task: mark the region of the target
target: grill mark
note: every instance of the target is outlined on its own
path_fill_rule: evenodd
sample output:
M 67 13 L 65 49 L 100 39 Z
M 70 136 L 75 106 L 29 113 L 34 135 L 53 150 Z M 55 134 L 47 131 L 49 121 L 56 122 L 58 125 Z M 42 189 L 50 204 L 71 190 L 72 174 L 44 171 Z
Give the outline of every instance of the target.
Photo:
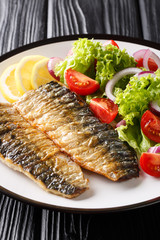
M 0 118 L 4 120 L 0 122 L 0 152 L 5 159 L 10 159 L 13 165 L 17 165 L 22 166 L 23 170 L 31 174 L 34 178 L 36 180 L 43 182 L 46 188 L 50 190 L 55 190 L 63 194 L 67 197 L 69 194 L 70 198 L 73 194 L 73 197 L 87 189 L 87 180 L 83 179 L 80 179 L 83 185 L 75 186 L 66 181 L 64 175 L 61 175 L 60 172 L 52 172 L 56 170 L 55 169 L 54 154 L 59 154 L 61 153 L 57 147 L 53 147 L 53 142 L 45 137 L 46 136 L 41 133 L 33 128 L 27 123 L 25 123 L 17 112 L 7 105 L 9 109 L 7 109 L 6 105 L 0 104 L 0 109 L 6 109 L 6 111 L 0 111 Z M 40 150 L 38 145 L 33 145 L 37 143 L 34 139 L 30 141 L 29 139 L 33 137 L 37 132 L 37 136 L 41 136 L 40 141 L 44 142 L 45 138 L 47 142 Z M 45 150 L 51 149 L 50 150 L 50 157 L 46 155 Z M 48 143 L 50 147 L 51 148 L 47 148 Z M 41 155 L 40 153 L 41 149 L 43 149 Z M 21 121 L 23 123 L 21 126 Z M 70 170 L 71 174 L 73 172 Z M 7 120 L 5 120 L 6 116 Z M 15 120 L 17 121 L 15 124 Z M 63 152 L 64 158 L 65 156 Z
M 42 172 L 41 177 L 39 174 L 38 178 L 36 175 L 33 176 L 44 183 L 48 189 L 51 189 L 59 191 L 64 194 L 68 194 L 69 195 L 74 193 L 75 192 L 79 191 L 79 189 L 72 186 L 63 180 L 63 176 L 62 178 L 56 174 L 54 176 L 54 182 L 50 175 L 53 174 L 53 171 L 47 167 L 46 163 L 41 161 L 39 157 L 38 159 L 35 155 L 36 155 L 33 151 L 32 155 L 27 154 L 23 152 L 23 148 L 21 148 L 20 142 L 16 144 L 17 143 L 12 143 L 12 147 L 11 145 L 11 141 L 7 142 L 3 142 L 5 143 L 1 144 L 1 154 L 5 157 L 9 158 L 14 161 L 13 162 L 14 164 L 18 164 L 22 166 L 24 170 L 25 170 L 33 174 L 35 168 L 38 163 L 40 168 L 41 168 Z M 11 152 L 13 148 L 13 144 L 15 147 L 19 147 L 15 155 L 10 153 L 10 150 Z M 49 170 L 47 171 L 46 172 L 44 167 L 48 168 Z M 45 175 L 45 179 L 44 177 Z M 56 185 L 55 183 L 56 181 Z
M 26 93 L 20 101 L 15 104 L 16 107 L 25 118 L 30 121 L 28 117 L 31 111 L 33 114 L 35 119 L 33 124 L 38 127 L 42 131 L 44 131 L 65 151 L 73 156 L 74 160 L 84 167 L 90 169 L 91 160 L 89 155 L 97 151 L 97 156 L 102 156 L 104 167 L 110 169 L 110 165 L 112 160 L 112 170 L 114 167 L 114 171 L 109 173 L 101 172 L 97 170 L 96 171 L 106 176 L 115 181 L 122 178 L 138 177 L 139 171 L 136 153 L 126 142 L 122 142 L 118 137 L 118 133 L 110 125 L 101 123 L 93 114 L 86 103 L 82 100 L 74 93 L 64 86 L 62 86 L 57 82 L 54 81 L 42 86 L 38 90 L 33 91 L 32 96 L 35 100 L 35 101 L 31 109 L 27 108 L 27 103 L 29 100 L 29 93 Z M 40 108 L 36 102 L 37 97 L 42 102 L 41 114 L 37 116 L 37 108 Z M 94 159 L 93 164 L 98 163 L 101 169 L 102 161 Z M 44 125 L 42 120 L 46 118 L 48 124 Z M 70 134 L 74 135 L 72 140 L 70 136 Z M 106 160 L 104 160 L 104 155 L 106 156 Z M 98 169 L 98 165 L 94 167 Z M 86 155 L 82 152 L 85 151 Z

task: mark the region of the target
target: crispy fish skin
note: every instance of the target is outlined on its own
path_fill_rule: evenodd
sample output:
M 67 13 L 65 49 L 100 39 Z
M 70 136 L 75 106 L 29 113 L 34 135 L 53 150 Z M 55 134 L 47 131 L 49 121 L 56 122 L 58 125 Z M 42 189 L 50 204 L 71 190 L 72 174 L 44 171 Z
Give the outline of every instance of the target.
M 102 123 L 96 118 L 90 110 L 87 104 L 78 96 L 61 83 L 56 81 L 53 81 L 40 87 L 36 90 L 29 91 L 22 96 L 19 101 L 15 103 L 15 107 L 26 120 L 30 122 L 32 126 L 36 127 L 47 134 L 55 143 L 59 145 L 61 149 L 70 155 L 73 159 L 76 162 L 82 167 L 100 174 L 114 181 L 128 179 L 139 176 L 139 170 L 136 153 L 126 142 L 121 141 L 118 137 L 118 133 L 110 125 Z
M 68 198 L 72 198 L 78 196 L 88 188 L 88 180 L 84 178 L 81 168 L 77 164 L 73 162 L 67 154 L 62 152 L 45 134 L 34 128 L 21 117 L 17 110 L 13 108 L 11 104 L 0 104 L 0 160 L 10 167 L 23 173 L 29 177 L 41 186 L 45 190 L 58 195 Z

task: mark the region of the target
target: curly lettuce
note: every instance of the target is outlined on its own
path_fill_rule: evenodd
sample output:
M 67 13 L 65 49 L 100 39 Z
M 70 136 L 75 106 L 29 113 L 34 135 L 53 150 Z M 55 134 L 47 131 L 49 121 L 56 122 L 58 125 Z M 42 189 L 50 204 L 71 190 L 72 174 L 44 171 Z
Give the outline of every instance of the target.
M 71 68 L 88 76 L 94 79 L 100 83 L 100 88 L 103 95 L 106 83 L 112 78 L 115 73 L 125 68 L 132 67 L 136 66 L 136 63 L 133 57 L 128 54 L 125 49 L 121 50 L 114 46 L 110 44 L 104 47 L 100 42 L 92 40 L 85 38 L 81 38 L 74 42 L 73 47 L 73 54 L 67 57 L 61 62 L 55 66 L 55 72 L 57 76 L 60 76 L 60 80 L 64 83 L 66 83 L 64 76 L 65 70 Z M 95 70 L 96 67 L 96 72 Z
M 66 69 L 72 68 L 73 69 L 79 72 L 84 73 L 88 71 L 88 74 L 86 75 L 93 75 L 94 71 L 94 62 L 96 58 L 99 54 L 98 52 L 100 51 L 101 47 L 102 47 L 100 42 L 92 41 L 94 40 L 89 40 L 85 38 L 77 40 L 73 44 L 73 54 L 66 57 L 65 59 L 55 66 L 55 74 L 60 77 L 61 82 L 66 83 L 64 75 Z
M 137 78 L 139 77 L 135 76 L 131 77 L 130 81 L 125 90 L 120 89 L 122 88 L 117 88 L 115 91 L 116 98 L 115 103 L 119 104 L 119 114 L 126 120 L 127 124 L 131 124 L 132 125 L 134 124 L 133 119 L 136 118 L 140 119 L 142 115 L 148 108 L 148 106 L 151 101 L 160 99 L 160 82 L 159 69 L 156 73 L 156 77 L 154 77 L 150 74 L 149 74 L 145 77 Z
M 119 113 L 126 122 L 126 126 L 121 126 L 117 128 L 118 134 L 119 134 L 119 138 L 123 140 L 128 142 L 130 146 L 131 146 L 136 150 L 138 154 L 140 154 L 147 151 L 151 146 L 155 145 L 155 143 L 147 138 L 142 132 L 140 125 L 141 118 L 143 114 L 149 107 L 149 103 L 154 100 L 160 100 L 160 70 L 157 70 L 155 78 L 150 74 L 147 76 L 139 78 L 136 76 L 131 77 L 130 81 L 125 90 L 123 90 L 120 88 L 116 88 L 115 91 L 116 98 L 115 102 L 119 105 Z
M 140 156 L 142 152 L 147 152 L 149 148 L 155 145 L 155 143 L 145 136 L 142 131 L 140 126 L 140 122 L 138 121 L 133 124 L 135 125 L 129 125 L 123 126 L 123 125 L 117 128 L 118 134 L 120 139 L 124 141 L 128 142 L 129 145 L 134 148 L 138 155 L 139 156 Z
M 102 49 L 100 53 L 97 57 L 96 76 L 95 80 L 97 80 L 100 84 L 101 90 L 104 91 L 106 84 L 108 81 L 108 80 L 112 79 L 115 74 L 120 71 L 126 68 L 131 67 L 135 67 L 137 63 L 135 62 L 134 58 L 129 55 L 126 51 L 125 49 L 121 50 L 116 47 L 111 45 L 107 45 L 106 47 Z

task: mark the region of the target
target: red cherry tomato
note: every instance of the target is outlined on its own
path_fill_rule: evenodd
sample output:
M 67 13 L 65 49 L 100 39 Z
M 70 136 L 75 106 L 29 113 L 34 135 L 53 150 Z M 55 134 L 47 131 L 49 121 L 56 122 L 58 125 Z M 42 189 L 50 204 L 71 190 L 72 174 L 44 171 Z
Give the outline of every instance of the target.
M 139 58 L 141 59 L 136 60 L 138 59 L 135 60 L 137 63 L 136 67 L 140 67 L 138 68 L 143 67 L 143 58 Z
M 109 44 L 116 46 L 118 48 L 119 48 L 118 44 L 113 40 L 109 40 L 107 41 L 102 45 L 105 46 Z
M 80 95 L 88 95 L 93 93 L 98 90 L 100 86 L 98 82 L 81 73 L 76 71 L 76 70 L 71 69 L 67 69 L 65 72 L 65 78 L 68 85 L 71 91 L 72 91 Z
M 155 71 L 159 68 L 158 67 L 157 65 L 153 59 L 149 58 L 148 62 L 148 66 L 150 71 Z
M 108 123 L 112 122 L 116 116 L 118 112 L 118 107 L 114 102 L 109 99 L 101 98 L 93 98 L 90 103 L 90 108 L 91 110 L 95 115 L 97 117 L 103 122 Z
M 151 111 L 147 110 L 143 115 L 141 119 L 141 128 L 144 134 L 150 139 L 154 141 L 159 143 L 160 141 L 160 118 L 154 115 Z
M 143 170 L 143 171 L 152 176 L 159 177 L 160 177 L 160 154 L 156 153 L 148 153 L 144 152 L 146 153 L 142 153 L 140 160 L 140 165 Z

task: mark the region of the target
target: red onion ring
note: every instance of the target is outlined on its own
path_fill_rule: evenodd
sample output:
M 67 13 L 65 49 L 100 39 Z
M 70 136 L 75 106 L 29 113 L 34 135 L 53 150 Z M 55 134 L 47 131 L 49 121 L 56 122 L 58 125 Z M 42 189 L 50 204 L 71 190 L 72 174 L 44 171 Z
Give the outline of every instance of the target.
M 154 147 L 150 147 L 147 152 L 152 153 L 160 153 L 160 146 L 156 146 Z
M 148 61 L 149 62 L 148 60 L 151 59 L 149 58 L 153 59 L 156 64 L 157 64 L 158 68 L 160 68 L 160 58 L 154 53 L 149 49 L 147 49 L 144 55 L 143 60 L 143 64 L 144 68 L 149 69 Z
M 154 114 L 159 117 L 160 117 L 160 108 L 157 102 L 158 101 L 153 101 L 149 103 L 149 110 Z
M 137 76 L 139 78 L 148 76 L 150 73 L 151 77 L 155 78 L 154 77 L 156 76 L 154 72 L 152 71 L 142 71 L 138 73 Z
M 110 100 L 115 101 L 115 96 L 113 94 L 113 89 L 116 83 L 123 77 L 127 75 L 134 74 L 136 74 L 142 71 L 140 70 L 142 69 L 136 68 L 132 67 L 134 68 L 128 68 L 124 69 L 121 71 L 115 74 L 111 80 L 110 79 L 106 85 L 105 91 L 106 95 Z
M 74 55 L 73 54 L 73 46 L 69 51 L 67 55 L 68 56 Z
M 142 58 L 143 60 L 144 54 L 145 54 L 147 49 L 143 49 L 136 51 L 133 55 L 134 59 L 137 60 L 138 60 Z
M 52 77 L 59 81 L 60 79 L 60 77 L 55 75 L 55 65 L 61 61 L 63 61 L 63 59 L 59 57 L 53 57 L 49 59 L 47 66 L 49 72 Z
M 124 120 L 122 120 L 116 124 L 116 128 L 121 126 L 123 126 L 121 125 L 126 126 L 126 121 Z

